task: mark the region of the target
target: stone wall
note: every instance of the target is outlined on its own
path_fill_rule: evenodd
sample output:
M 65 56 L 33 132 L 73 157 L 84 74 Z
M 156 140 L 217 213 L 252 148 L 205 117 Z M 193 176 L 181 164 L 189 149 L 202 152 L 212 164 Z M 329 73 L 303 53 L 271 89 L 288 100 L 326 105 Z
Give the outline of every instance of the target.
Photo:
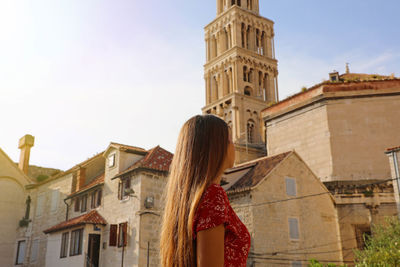
M 272 155 L 281 153 L 292 150 L 295 150 L 306 163 L 321 180 L 330 180 L 332 171 L 332 162 L 329 127 L 327 117 L 327 106 L 316 104 L 303 109 L 269 121 L 267 121 L 266 132 L 266 139 L 268 155 Z
M 391 175 L 389 161 L 384 153 L 387 148 L 396 146 L 399 142 L 400 122 L 399 124 L 400 110 L 400 96 L 371 97 L 361 98 L 354 98 L 329 101 L 327 107 L 327 116 L 329 127 L 331 145 L 332 161 L 332 180 L 389 179 Z
M 232 197 L 237 194 L 230 194 L 231 204 L 248 228 L 252 237 L 252 245 L 248 265 L 253 266 L 281 266 L 285 263 L 288 267 L 294 261 L 314 258 L 319 259 L 326 259 L 336 261 L 342 259 L 338 225 L 334 202 L 324 186 L 297 155 L 293 153 L 271 172 L 266 179 L 259 184 L 248 194 L 241 193 L 241 197 Z M 280 202 L 279 200 L 291 198 L 286 194 L 285 177 L 295 178 L 296 184 L 296 196 L 303 196 L 324 193 L 321 195 L 297 200 Z M 299 239 L 290 239 L 289 234 L 289 228 L 288 221 L 289 217 L 298 219 L 299 231 Z M 278 202 L 266 204 L 264 203 L 278 200 Z M 328 253 L 318 254 L 322 251 Z

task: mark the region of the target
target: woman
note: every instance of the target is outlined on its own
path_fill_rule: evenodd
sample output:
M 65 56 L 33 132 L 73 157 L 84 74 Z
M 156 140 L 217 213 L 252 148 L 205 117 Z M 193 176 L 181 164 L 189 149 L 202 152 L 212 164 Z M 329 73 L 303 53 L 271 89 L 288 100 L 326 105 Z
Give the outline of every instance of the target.
M 245 266 L 250 246 L 250 236 L 246 228 L 236 215 L 230 205 L 226 194 L 220 185 L 221 176 L 224 170 L 233 166 L 235 157 L 234 146 L 232 142 L 227 124 L 218 117 L 211 115 L 199 115 L 191 118 L 183 126 L 180 132 L 174 157 L 171 164 L 169 180 L 166 189 L 166 202 L 161 230 L 160 249 L 161 262 L 163 267 L 186 267 L 195 266 L 202 267 Z

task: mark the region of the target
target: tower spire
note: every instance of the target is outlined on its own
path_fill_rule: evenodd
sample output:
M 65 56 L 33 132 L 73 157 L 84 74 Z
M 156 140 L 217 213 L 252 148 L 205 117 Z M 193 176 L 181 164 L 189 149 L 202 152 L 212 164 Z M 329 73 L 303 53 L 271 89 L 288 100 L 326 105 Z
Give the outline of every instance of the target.
M 349 64 L 350 63 L 346 63 L 346 74 L 349 74 L 350 73 Z

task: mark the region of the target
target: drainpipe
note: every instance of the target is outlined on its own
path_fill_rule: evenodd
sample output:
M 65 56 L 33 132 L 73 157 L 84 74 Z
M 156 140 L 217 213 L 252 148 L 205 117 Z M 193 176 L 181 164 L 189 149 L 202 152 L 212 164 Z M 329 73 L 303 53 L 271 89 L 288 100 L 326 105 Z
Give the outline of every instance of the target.
M 67 207 L 66 210 L 66 221 L 68 221 L 68 216 L 69 208 L 70 204 L 69 206 L 67 202 L 66 203 L 67 198 L 63 200 L 63 201 Z
M 398 197 L 400 202 L 400 182 L 399 184 L 400 174 L 398 162 L 397 155 L 396 151 L 393 151 L 392 153 L 394 165 L 395 173 L 395 181 L 397 185 L 398 193 L 399 196 Z M 397 203 L 398 209 L 398 215 L 400 219 L 400 203 Z

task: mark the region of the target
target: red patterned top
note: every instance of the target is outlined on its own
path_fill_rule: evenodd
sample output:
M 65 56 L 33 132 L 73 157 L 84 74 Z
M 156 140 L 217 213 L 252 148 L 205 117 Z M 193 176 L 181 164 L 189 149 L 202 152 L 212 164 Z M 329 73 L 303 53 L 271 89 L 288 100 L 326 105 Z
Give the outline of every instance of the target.
M 226 192 L 220 185 L 215 184 L 211 184 L 204 193 L 198 205 L 194 219 L 193 228 L 193 239 L 195 239 L 197 232 L 224 224 L 225 228 L 224 245 L 224 267 L 235 267 L 246 266 L 246 264 L 251 242 L 249 233 L 246 227 L 238 217 L 230 205 Z

